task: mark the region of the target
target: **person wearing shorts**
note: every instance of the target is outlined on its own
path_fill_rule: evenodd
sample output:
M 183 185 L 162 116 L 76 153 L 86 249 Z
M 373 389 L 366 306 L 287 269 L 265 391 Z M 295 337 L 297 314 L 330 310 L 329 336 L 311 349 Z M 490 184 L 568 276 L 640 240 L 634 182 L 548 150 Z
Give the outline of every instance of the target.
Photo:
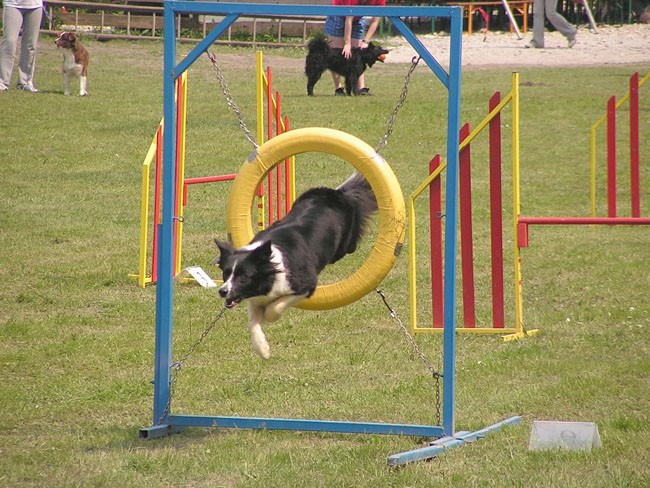
M 325 33 L 329 39 L 330 47 L 340 49 L 346 60 L 350 58 L 352 48 L 366 48 L 378 28 L 381 17 L 377 16 L 371 18 L 348 16 L 327 16 L 325 26 Z M 385 0 L 332 0 L 332 5 L 337 6 L 385 6 Z M 358 79 L 357 95 L 373 95 L 365 85 L 365 78 L 363 74 Z M 346 95 L 341 82 L 340 75 L 332 72 L 336 95 Z

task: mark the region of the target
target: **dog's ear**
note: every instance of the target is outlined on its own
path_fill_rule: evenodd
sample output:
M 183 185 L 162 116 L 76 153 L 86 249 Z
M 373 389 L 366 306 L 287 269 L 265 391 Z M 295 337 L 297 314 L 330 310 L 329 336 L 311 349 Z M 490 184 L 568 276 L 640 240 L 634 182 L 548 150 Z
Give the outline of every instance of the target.
M 217 240 L 219 239 L 214 239 L 214 241 L 219 250 L 220 255 L 211 262 L 216 265 L 221 266 L 228 257 L 234 253 L 234 249 L 230 243 Z
M 263 262 L 267 262 L 270 260 L 272 252 L 272 242 L 269 240 L 267 240 L 258 247 L 253 250 L 250 255 L 256 259 Z

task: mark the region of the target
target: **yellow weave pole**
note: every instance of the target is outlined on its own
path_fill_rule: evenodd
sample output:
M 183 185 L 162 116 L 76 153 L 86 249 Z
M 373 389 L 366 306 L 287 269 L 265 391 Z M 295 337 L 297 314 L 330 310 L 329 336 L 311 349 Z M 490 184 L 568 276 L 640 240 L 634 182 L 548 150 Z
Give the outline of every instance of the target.
M 183 218 L 184 206 L 183 207 L 184 191 L 185 169 L 186 131 L 187 107 L 187 71 L 185 71 L 177 81 L 177 87 L 176 91 L 177 95 L 176 106 L 180 107 L 179 122 L 177 125 L 177 152 L 178 158 L 177 163 L 178 167 L 177 196 L 177 206 L 176 210 L 177 222 L 176 247 L 175 264 L 175 276 L 181 272 L 182 250 Z
M 263 69 L 263 53 L 257 50 L 256 55 L 256 114 L 257 118 L 256 125 L 256 138 L 258 146 L 263 144 L 265 140 L 264 119 L 265 86 L 267 82 Z M 257 199 L 257 223 L 258 231 L 263 230 L 266 226 L 266 222 L 265 218 L 266 212 L 266 201 L 265 192 L 261 192 Z
M 361 298 L 372 290 L 383 280 L 394 264 L 404 242 L 406 220 L 404 200 L 399 184 L 389 164 L 366 143 L 347 133 L 327 128 L 301 128 L 284 133 L 272 138 L 256 149 L 243 164 L 234 182 L 230 193 L 227 212 L 227 225 L 229 236 L 235 248 L 239 248 L 249 243 L 254 237 L 251 212 L 254 201 L 255 190 L 268 172 L 277 164 L 290 156 L 307 152 L 321 152 L 336 156 L 350 163 L 367 179 L 377 199 L 379 218 L 379 228 L 374 246 L 366 260 L 351 276 L 336 283 L 318 286 L 313 296 L 298 304 L 298 308 L 313 310 L 333 309 L 347 305 Z
M 513 120 L 512 127 L 512 165 L 513 211 L 513 251 L 514 267 L 515 333 L 503 336 L 504 340 L 508 341 L 534 335 L 538 333 L 538 329 L 526 331 L 523 326 L 523 293 L 521 257 L 520 252 L 518 229 L 518 221 L 521 213 L 520 194 L 520 135 L 519 128 L 520 124 L 519 97 L 519 73 L 516 72 L 512 74 L 512 116 Z
M 156 132 L 142 165 L 141 191 L 140 228 L 139 256 L 138 273 L 129 275 L 129 277 L 136 278 L 140 287 L 145 288 L 147 284 L 151 283 L 152 279 L 146 272 L 147 264 L 148 233 L 149 221 L 149 212 L 150 172 L 151 165 L 156 156 L 157 146 L 157 134 Z M 162 130 L 163 123 L 161 119 L 159 126 Z

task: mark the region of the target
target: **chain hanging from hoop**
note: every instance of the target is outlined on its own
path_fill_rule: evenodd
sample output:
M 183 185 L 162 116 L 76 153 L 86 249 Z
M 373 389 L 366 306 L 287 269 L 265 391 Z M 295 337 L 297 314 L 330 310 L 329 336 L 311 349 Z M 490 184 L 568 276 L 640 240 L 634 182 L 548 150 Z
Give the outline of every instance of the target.
M 221 310 L 199 337 L 179 360 L 174 362 L 170 365 L 171 373 L 170 385 L 168 401 L 162 413 L 155 425 L 160 425 L 165 418 L 170 413 L 171 407 L 172 399 L 178 374 L 181 370 L 185 362 L 189 357 L 199 346 L 209 334 L 215 326 L 218 321 L 223 317 L 227 310 L 224 306 Z
M 378 288 L 374 289 L 378 294 L 387 308 L 391 317 L 396 321 L 400 329 L 407 341 L 430 373 L 435 382 L 435 398 L 436 420 L 437 425 L 441 425 L 441 396 L 440 379 L 443 375 L 438 371 L 433 366 L 420 348 L 415 340 L 404 325 L 393 308 L 389 304 L 383 292 Z
M 414 56 L 411 61 L 411 65 L 405 77 L 404 84 L 400 96 L 392 113 L 388 120 L 386 133 L 379 142 L 375 150 L 377 153 L 387 145 L 388 139 L 392 133 L 394 124 L 396 120 L 397 116 L 405 101 L 408 93 L 408 87 L 413 73 L 421 58 Z
M 227 102 L 228 107 L 234 112 L 238 119 L 240 127 L 244 133 L 248 141 L 252 144 L 254 148 L 259 147 L 253 135 L 245 123 L 243 114 L 236 103 L 223 76 L 221 69 L 218 64 L 215 55 L 205 51 L 212 64 L 216 76 L 217 82 L 219 85 Z

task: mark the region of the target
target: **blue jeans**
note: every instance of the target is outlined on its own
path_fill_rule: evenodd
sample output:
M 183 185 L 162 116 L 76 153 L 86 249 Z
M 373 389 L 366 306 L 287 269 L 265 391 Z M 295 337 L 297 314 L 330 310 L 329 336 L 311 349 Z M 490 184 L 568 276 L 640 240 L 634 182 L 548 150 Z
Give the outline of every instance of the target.
M 328 16 L 326 19 L 324 33 L 330 37 L 344 38 L 345 17 L 339 16 Z M 351 38 L 359 40 L 363 38 L 367 26 L 367 22 L 365 18 L 361 18 L 357 21 L 353 20 L 352 27 L 352 33 Z

